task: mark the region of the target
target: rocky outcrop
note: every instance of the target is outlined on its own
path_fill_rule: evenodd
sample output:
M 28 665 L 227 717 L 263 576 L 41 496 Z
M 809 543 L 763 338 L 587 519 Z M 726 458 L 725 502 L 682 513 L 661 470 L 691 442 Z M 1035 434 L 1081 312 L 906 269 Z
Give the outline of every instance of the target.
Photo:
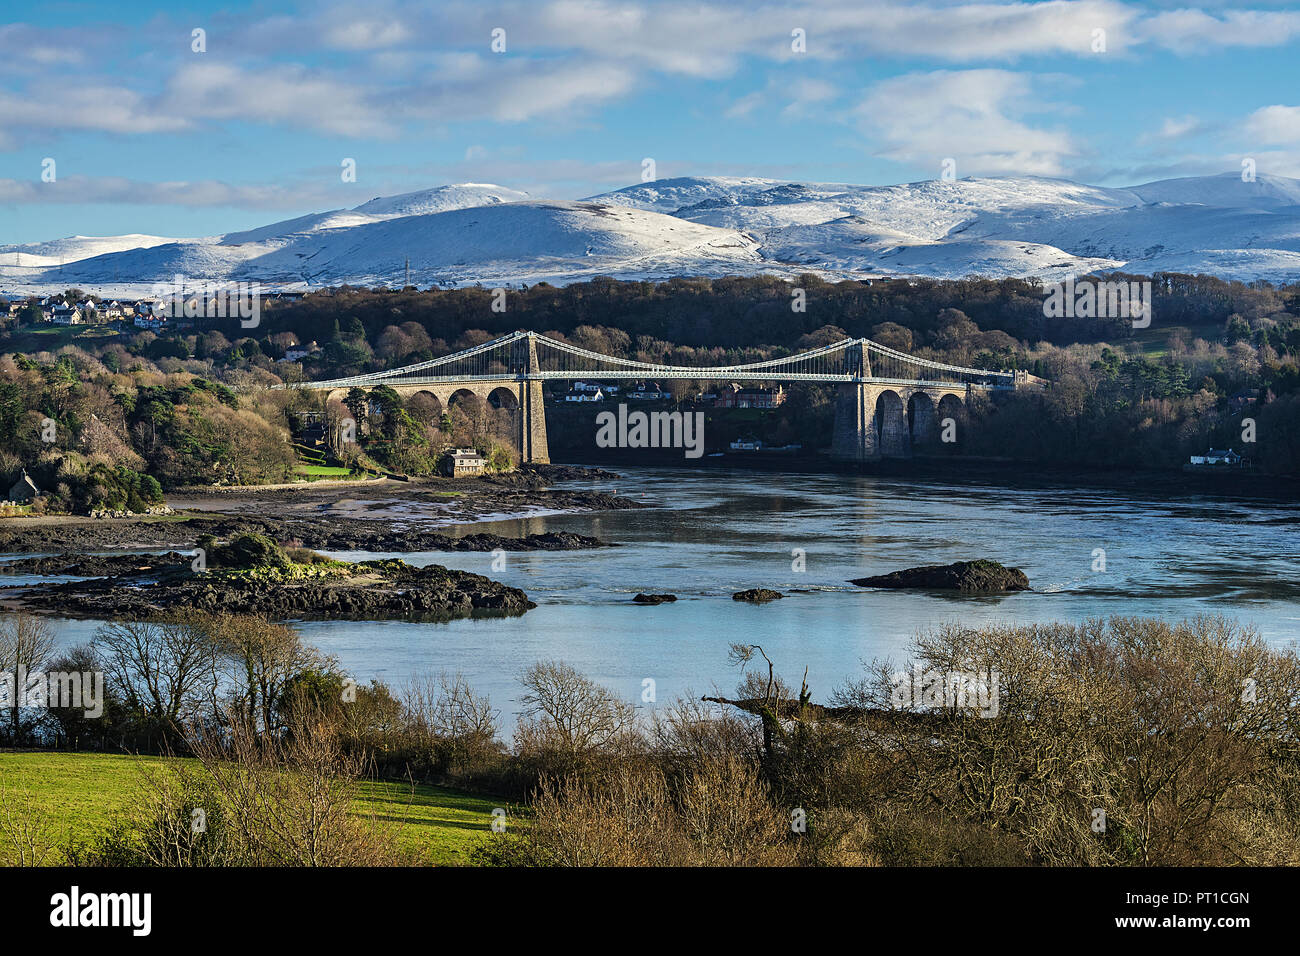
M 677 599 L 676 595 L 668 593 L 663 594 L 643 593 L 638 593 L 631 599 L 634 603 L 646 605 L 657 605 L 665 603 L 675 602 Z
M 536 606 L 523 591 L 480 576 L 433 565 L 420 569 L 392 560 L 356 564 L 346 574 L 309 578 L 279 576 L 270 572 L 231 575 L 215 571 L 195 573 L 188 564 L 146 581 L 136 574 L 41 586 L 40 590 L 24 590 L 15 597 L 25 606 L 66 616 L 117 619 L 136 619 L 185 610 L 218 611 L 258 614 L 274 619 L 386 620 L 391 619 L 445 620 L 476 615 L 518 615 Z
M 785 596 L 780 592 L 774 590 L 763 588 L 754 588 L 745 590 L 733 594 L 733 600 L 754 603 L 765 603 L 774 600 L 781 599 Z
M 882 575 L 850 580 L 853 585 L 877 588 L 934 590 L 952 590 L 964 593 L 993 593 L 1028 590 L 1030 586 L 1027 577 L 1021 569 L 1005 567 L 996 561 L 983 559 L 969 562 L 957 562 L 949 565 L 916 567 Z
M 0 553 L 107 549 L 193 547 L 203 534 L 226 540 L 242 533 L 259 533 L 280 541 L 293 541 L 302 546 L 318 550 L 390 552 L 435 551 L 558 551 L 605 547 L 610 545 L 595 537 L 567 532 L 549 532 L 514 538 L 488 533 L 475 533 L 459 536 L 438 532 L 394 527 L 393 522 L 368 519 L 340 519 L 312 518 L 295 520 L 203 514 L 167 522 L 95 522 L 54 527 L 0 528 Z
M 61 575 L 89 577 L 139 575 L 149 574 L 190 564 L 194 556 L 173 551 L 162 555 L 143 554 L 99 555 L 62 554 L 37 558 L 17 559 L 0 563 L 0 574 L 47 575 Z
M 170 515 L 174 514 L 173 509 L 165 505 L 151 506 L 142 512 L 134 512 L 126 510 L 115 510 L 104 508 L 88 511 L 88 517 L 99 519 L 107 519 L 111 518 L 120 519 Z
M 520 471 L 525 474 L 534 474 L 547 481 L 578 480 L 611 480 L 621 478 L 619 474 L 595 467 L 555 464 L 539 464 L 532 463 L 521 466 Z
M 475 533 L 459 536 L 438 533 L 391 530 L 379 531 L 342 527 L 336 530 L 323 530 L 301 534 L 298 538 L 304 546 L 317 550 L 334 551 L 410 552 L 417 551 L 473 552 L 510 551 L 556 551 L 589 549 L 609 546 L 598 538 L 569 532 L 548 532 L 517 538 L 504 537 L 491 533 Z

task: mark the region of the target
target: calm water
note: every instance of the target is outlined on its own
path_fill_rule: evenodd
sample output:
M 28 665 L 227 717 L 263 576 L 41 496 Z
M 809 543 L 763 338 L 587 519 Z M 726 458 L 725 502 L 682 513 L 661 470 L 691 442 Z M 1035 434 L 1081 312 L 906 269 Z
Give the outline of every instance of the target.
M 462 671 L 513 726 L 520 672 L 539 659 L 562 659 L 640 705 L 643 679 L 654 679 L 660 706 L 681 694 L 732 693 L 740 675 L 725 659 L 730 642 L 760 643 L 796 687 L 806 664 L 814 700 L 823 700 L 874 656 L 905 660 L 905 647 L 915 632 L 947 621 L 980 622 L 1071 620 L 1122 613 L 1178 618 L 1218 612 L 1252 624 L 1274 645 L 1294 647 L 1300 626 L 1300 504 L 1201 497 L 1146 499 L 1131 493 L 1072 488 L 1010 488 L 846 476 L 626 468 L 621 479 L 595 486 L 643 500 L 652 507 L 639 511 L 537 517 L 461 527 L 515 535 L 559 529 L 596 535 L 621 546 L 594 552 L 511 553 L 502 570 L 493 570 L 491 554 L 409 553 L 403 559 L 479 572 L 524 589 L 539 606 L 520 618 L 429 623 L 307 622 L 300 625 L 306 639 L 336 657 L 361 682 L 377 677 L 397 686 L 417 672 Z M 1036 591 L 995 597 L 965 598 L 854 589 L 847 579 L 914 566 L 987 556 L 1024 569 Z M 755 586 L 809 590 L 760 607 L 731 601 L 733 591 Z M 677 603 L 643 608 L 628 602 L 636 591 L 666 591 L 679 595 Z M 60 637 L 70 643 L 89 638 L 94 622 L 60 621 Z M 1106 572 L 1092 571 L 1096 548 L 1105 549 Z M 793 549 L 804 551 L 805 571 L 793 570 Z M 336 556 L 359 560 L 375 554 L 347 552 Z

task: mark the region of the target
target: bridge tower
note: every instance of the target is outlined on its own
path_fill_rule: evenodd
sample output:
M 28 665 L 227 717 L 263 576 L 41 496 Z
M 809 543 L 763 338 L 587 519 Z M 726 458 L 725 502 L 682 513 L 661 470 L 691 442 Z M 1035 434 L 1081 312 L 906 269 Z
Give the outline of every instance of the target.
M 880 457 L 881 451 L 878 446 L 875 417 L 877 399 L 880 389 L 869 384 L 871 372 L 868 350 L 863 339 L 858 339 L 846 348 L 847 371 L 854 377 L 854 381 L 839 385 L 836 401 L 831 452 L 834 458 L 862 461 Z
M 536 333 L 530 332 L 515 343 L 515 359 L 513 363 L 519 382 L 519 414 L 520 428 L 518 438 L 521 463 L 549 463 L 549 457 L 543 395 L 543 381 L 538 375 L 540 369 L 536 344 Z

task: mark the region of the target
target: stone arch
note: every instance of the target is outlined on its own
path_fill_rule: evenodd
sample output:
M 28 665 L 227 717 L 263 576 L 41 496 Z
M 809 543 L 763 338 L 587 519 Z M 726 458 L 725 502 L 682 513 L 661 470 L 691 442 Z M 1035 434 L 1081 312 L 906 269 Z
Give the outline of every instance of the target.
M 876 400 L 875 422 L 878 438 L 878 447 L 883 457 L 906 457 L 910 452 L 910 447 L 908 429 L 903 401 L 899 394 L 895 391 L 887 389 L 881 392 Z
M 940 397 L 937 407 L 937 423 L 938 435 L 941 440 L 947 435 L 955 436 L 955 441 L 949 441 L 943 442 L 944 446 L 955 449 L 963 440 L 963 430 L 966 423 L 966 410 L 964 400 L 954 393 L 946 393 Z
M 448 397 L 445 405 L 448 411 L 454 407 L 459 407 L 467 413 L 472 414 L 481 411 L 484 404 L 483 398 L 473 389 L 466 387 L 461 387 L 452 392 Z
M 933 398 L 925 391 L 915 390 L 909 396 L 907 406 L 907 420 L 910 427 L 910 437 L 913 445 L 923 446 L 931 444 L 938 439 L 936 405 Z
M 421 389 L 405 397 L 408 411 L 418 422 L 437 425 L 445 410 L 445 404 L 439 396 L 429 389 Z
M 486 397 L 487 404 L 496 409 L 504 409 L 510 411 L 518 410 L 520 406 L 518 395 L 516 389 L 510 386 L 497 386 L 490 391 Z

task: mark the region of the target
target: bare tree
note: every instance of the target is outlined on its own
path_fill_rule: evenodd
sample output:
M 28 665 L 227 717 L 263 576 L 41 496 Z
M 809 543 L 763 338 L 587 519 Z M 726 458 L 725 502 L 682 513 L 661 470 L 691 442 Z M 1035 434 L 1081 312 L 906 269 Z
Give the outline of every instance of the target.
M 29 675 L 42 672 L 55 653 L 55 639 L 48 620 L 22 611 L 5 612 L 0 618 L 0 675 L 11 675 L 12 698 L 10 702 L 10 739 L 16 745 L 30 733 L 31 727 L 22 721 L 22 705 L 25 695 L 24 680 L 20 684 L 21 672 Z
M 563 662 L 550 661 L 533 664 L 520 679 L 527 691 L 521 699 L 521 728 L 527 724 L 548 734 L 570 753 L 578 753 L 612 744 L 632 727 L 633 707 Z
M 38 806 L 33 796 L 31 781 L 24 779 L 21 783 L 12 774 L 0 775 L 0 837 L 4 838 L 0 846 L 7 846 L 10 854 L 9 864 L 19 866 L 40 866 L 53 861 L 56 843 L 53 822 L 42 807 Z
M 315 669 L 330 671 L 336 669 L 331 658 L 303 643 L 300 634 L 292 627 L 251 615 L 219 614 L 207 618 L 203 623 L 224 666 L 225 686 L 231 691 L 237 707 L 244 719 L 265 732 L 277 729 L 277 708 L 287 684 L 304 670 Z
M 450 675 L 444 672 L 435 677 L 425 676 L 413 680 L 404 688 L 403 699 L 406 716 L 406 731 L 418 740 L 433 758 L 434 763 L 444 769 L 453 772 L 465 769 L 489 754 L 499 752 L 500 746 L 497 741 L 498 713 L 492 708 L 490 700 L 475 693 L 462 674 Z
M 917 638 L 913 652 L 929 675 L 984 671 L 996 681 L 997 705 L 991 714 L 956 706 L 916 706 L 914 696 L 896 693 L 906 675 L 894 673 L 887 662 L 876 663 L 870 676 L 836 695 L 859 717 L 859 741 L 882 769 L 871 784 L 883 803 L 895 800 L 1014 834 L 1031 860 L 1070 865 L 1126 864 L 1177 865 L 1242 862 L 1257 858 L 1257 841 L 1243 821 L 1267 819 L 1260 809 L 1291 786 L 1286 778 L 1298 748 L 1295 703 L 1300 697 L 1300 660 L 1270 648 L 1251 630 L 1221 618 L 1199 618 L 1173 625 L 1153 619 L 1116 618 L 1081 623 L 969 628 L 951 624 Z
M 233 852 L 243 864 L 262 866 L 374 866 L 395 862 L 397 855 L 391 836 L 375 818 L 365 819 L 353 815 L 358 780 L 367 774 L 365 754 L 344 752 L 331 714 L 306 704 L 292 709 L 286 734 L 267 737 L 237 711 L 227 711 L 224 730 L 191 727 L 186 739 L 207 774 L 207 784 L 217 796 L 227 839 L 236 844 Z
M 165 726 L 178 726 L 192 717 L 203 704 L 214 700 L 218 679 L 214 644 L 200 618 L 167 621 L 113 622 L 99 627 L 92 644 L 104 663 L 107 682 L 129 710 L 139 712 Z

